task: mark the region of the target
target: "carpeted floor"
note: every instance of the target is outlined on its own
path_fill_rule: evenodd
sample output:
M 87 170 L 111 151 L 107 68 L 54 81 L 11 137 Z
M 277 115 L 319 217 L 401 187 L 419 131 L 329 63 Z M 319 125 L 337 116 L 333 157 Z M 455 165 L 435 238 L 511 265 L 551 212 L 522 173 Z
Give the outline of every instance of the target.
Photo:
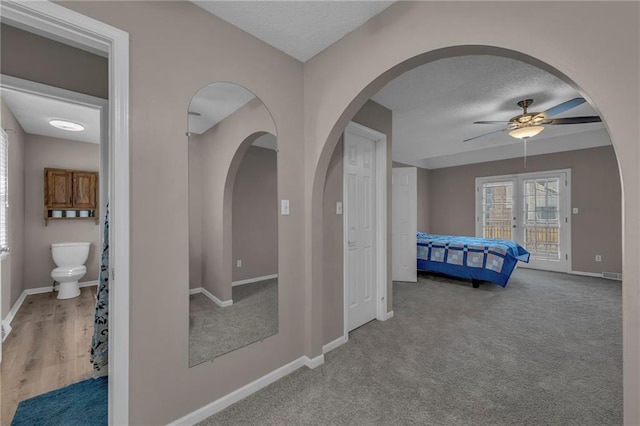
M 622 425 L 622 381 L 621 282 L 530 270 L 518 268 L 506 289 L 485 283 L 476 290 L 467 282 L 420 274 L 418 284 L 394 283 L 394 318 L 386 322 L 373 321 L 350 333 L 349 342 L 326 355 L 324 365 L 314 370 L 303 368 L 199 424 L 204 425 L 257 424 L 264 425 L 296 424 L 315 425 L 393 425 L 404 424 L 439 425 Z
M 211 360 L 217 356 L 278 333 L 278 302 L 277 279 L 272 279 L 233 287 L 232 292 L 233 305 L 222 308 L 218 306 L 202 294 L 190 295 L 189 367 Z

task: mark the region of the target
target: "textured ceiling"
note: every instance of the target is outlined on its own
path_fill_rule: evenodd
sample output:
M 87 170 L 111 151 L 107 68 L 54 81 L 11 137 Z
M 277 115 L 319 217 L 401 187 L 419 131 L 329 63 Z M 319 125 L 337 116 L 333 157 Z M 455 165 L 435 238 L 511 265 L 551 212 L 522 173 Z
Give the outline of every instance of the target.
M 2 88 L 0 91 L 0 95 L 14 115 L 26 133 L 83 142 L 100 143 L 100 113 L 99 109 L 29 93 Z M 60 119 L 75 122 L 83 125 L 85 130 L 78 132 L 63 131 L 48 124 L 50 119 Z
M 519 100 L 530 98 L 534 100 L 529 112 L 542 111 L 580 95 L 575 89 L 547 72 L 522 62 L 501 57 L 483 55 L 458 57 L 439 60 L 411 70 L 395 79 L 378 92 L 372 99 L 393 111 L 393 160 L 426 168 L 436 168 L 484 161 L 517 157 L 522 155 L 522 142 L 509 136 L 507 132 L 501 132 L 472 141 L 463 144 L 462 140 L 505 127 L 498 125 L 479 125 L 472 122 L 482 120 L 507 120 L 523 111 L 516 105 Z M 529 140 L 528 147 L 530 153 L 555 152 L 611 144 L 601 123 L 549 126 L 539 135 Z M 566 117 L 598 114 L 586 103 L 557 116 Z M 580 137 L 566 138 L 565 136 L 580 133 Z
M 304 63 L 309 59 L 361 25 L 393 3 L 393 1 L 192 1 L 198 6 L 225 20 Z
M 573 88 L 547 72 L 519 61 L 493 56 L 465 56 L 436 61 L 409 71 L 392 81 L 372 98 L 393 111 L 393 160 L 428 168 L 438 168 L 484 161 L 519 157 L 523 151 L 522 142 L 510 137 L 507 132 L 501 132 L 466 143 L 462 140 L 502 128 L 497 125 L 477 125 L 472 122 L 482 120 L 507 120 L 523 111 L 516 105 L 519 100 L 531 98 L 535 101 L 529 111 L 543 111 L 560 103 L 581 95 Z M 197 5 L 294 57 L 304 62 L 347 34 L 389 6 L 394 2 L 324 1 L 194 1 Z M 548 126 L 541 134 L 529 140 L 528 149 L 531 154 L 549 153 L 611 144 L 602 123 Z M 567 117 L 598 114 L 586 103 L 556 117 Z

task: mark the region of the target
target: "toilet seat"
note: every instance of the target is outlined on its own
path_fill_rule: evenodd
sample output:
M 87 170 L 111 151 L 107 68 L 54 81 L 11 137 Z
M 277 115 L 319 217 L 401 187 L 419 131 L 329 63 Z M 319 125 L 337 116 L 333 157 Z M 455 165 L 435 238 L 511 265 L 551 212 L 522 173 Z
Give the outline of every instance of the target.
M 60 267 L 56 268 L 51 272 L 51 276 L 54 280 L 59 281 L 55 278 L 67 278 L 75 276 L 83 276 L 86 272 L 86 266 L 80 265 L 81 266 L 69 267 Z

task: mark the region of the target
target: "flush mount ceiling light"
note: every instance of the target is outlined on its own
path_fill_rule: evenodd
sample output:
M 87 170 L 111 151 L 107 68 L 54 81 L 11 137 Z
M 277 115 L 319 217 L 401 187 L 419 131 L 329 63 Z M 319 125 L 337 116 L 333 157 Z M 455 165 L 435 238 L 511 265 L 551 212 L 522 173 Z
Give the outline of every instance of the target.
M 544 130 L 544 127 L 540 126 L 531 126 L 527 127 L 523 127 L 514 129 L 509 132 L 509 135 L 514 138 L 521 139 L 526 139 L 535 136 Z
M 71 131 L 76 132 L 85 130 L 85 127 L 81 124 L 65 120 L 57 119 L 53 119 L 49 121 L 50 125 L 56 128 L 67 131 Z

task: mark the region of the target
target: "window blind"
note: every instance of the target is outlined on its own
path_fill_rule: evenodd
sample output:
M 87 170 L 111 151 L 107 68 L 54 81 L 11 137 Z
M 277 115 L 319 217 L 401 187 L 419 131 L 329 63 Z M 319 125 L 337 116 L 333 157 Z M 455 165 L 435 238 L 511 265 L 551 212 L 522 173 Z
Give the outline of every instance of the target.
M 8 190 L 8 138 L 6 132 L 2 129 L 0 129 L 0 249 L 8 248 L 8 209 L 9 205 Z

